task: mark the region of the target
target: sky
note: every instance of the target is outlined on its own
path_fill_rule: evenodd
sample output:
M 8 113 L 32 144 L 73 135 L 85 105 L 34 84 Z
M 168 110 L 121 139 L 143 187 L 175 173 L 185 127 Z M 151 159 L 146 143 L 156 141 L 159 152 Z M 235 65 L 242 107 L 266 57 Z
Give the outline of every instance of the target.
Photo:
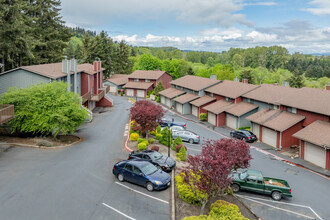
M 172 46 L 182 50 L 209 51 L 217 52 L 226 51 L 232 48 L 246 48 L 250 47 L 279 45 L 288 49 L 290 53 L 298 52 L 303 53 L 330 53 L 330 0 L 92 0 L 62 0 L 62 7 L 61 14 L 68 27 L 80 27 L 99 32 L 103 30 L 113 39 L 117 41 L 124 40 L 129 44 L 135 46 L 150 46 L 155 47 Z

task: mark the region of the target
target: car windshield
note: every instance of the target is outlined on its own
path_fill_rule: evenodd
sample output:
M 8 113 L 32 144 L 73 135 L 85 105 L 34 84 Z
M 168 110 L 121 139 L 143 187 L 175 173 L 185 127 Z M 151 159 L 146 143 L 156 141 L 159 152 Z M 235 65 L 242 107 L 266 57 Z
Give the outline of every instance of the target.
M 145 166 L 141 168 L 141 171 L 146 175 L 150 175 L 154 173 L 158 170 L 155 166 L 151 164 L 149 164 L 145 165 Z
M 240 179 L 245 179 L 248 175 L 247 171 L 244 172 L 240 174 Z
M 154 152 L 151 156 L 155 159 L 157 160 L 163 157 L 163 155 L 157 152 Z
M 254 135 L 249 131 L 242 131 L 243 133 L 249 136 L 250 135 Z

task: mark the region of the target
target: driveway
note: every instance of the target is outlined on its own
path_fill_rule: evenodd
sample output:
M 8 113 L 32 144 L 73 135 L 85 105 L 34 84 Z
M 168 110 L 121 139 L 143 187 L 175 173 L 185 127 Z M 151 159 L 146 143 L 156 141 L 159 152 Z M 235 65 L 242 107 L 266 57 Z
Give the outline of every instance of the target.
M 27 220 L 62 219 L 165 219 L 170 219 L 170 208 L 169 204 L 170 190 L 155 192 L 149 192 L 143 188 L 126 182 L 120 183 L 112 173 L 112 168 L 115 162 L 127 158 L 128 153 L 124 148 L 127 132 L 125 132 L 129 118 L 129 109 L 131 105 L 126 98 L 113 96 L 115 106 L 104 112 L 96 113 L 93 121 L 80 127 L 76 134 L 84 138 L 84 141 L 74 146 L 63 149 L 51 150 L 46 150 L 17 147 L 11 148 L 0 156 L 0 219 L 12 220 L 23 219 Z

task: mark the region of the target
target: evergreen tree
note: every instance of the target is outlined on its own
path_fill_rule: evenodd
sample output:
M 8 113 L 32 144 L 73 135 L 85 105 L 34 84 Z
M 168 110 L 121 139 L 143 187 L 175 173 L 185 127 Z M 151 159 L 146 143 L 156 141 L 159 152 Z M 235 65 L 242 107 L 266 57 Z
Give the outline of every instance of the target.
M 158 93 L 164 90 L 164 87 L 161 81 L 156 85 L 156 87 L 154 89 L 155 95 L 159 96 L 157 95 L 160 95 Z
M 304 87 L 305 83 L 304 84 L 304 79 L 303 75 L 299 74 L 297 69 L 294 69 L 293 74 L 288 80 L 290 87 L 296 88 L 300 88 Z
M 130 74 L 132 71 L 132 67 L 133 65 L 130 59 L 130 54 L 131 50 L 129 46 L 123 41 L 121 41 L 117 47 L 116 50 L 116 54 L 115 58 L 116 63 L 114 71 L 119 74 Z

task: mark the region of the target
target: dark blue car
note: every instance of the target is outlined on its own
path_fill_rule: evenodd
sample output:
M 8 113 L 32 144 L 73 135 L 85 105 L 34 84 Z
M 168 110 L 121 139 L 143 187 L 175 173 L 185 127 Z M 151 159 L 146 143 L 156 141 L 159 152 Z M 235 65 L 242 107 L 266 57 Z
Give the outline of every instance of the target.
M 161 121 L 159 121 L 160 126 L 162 127 L 166 127 L 179 126 L 184 128 L 185 130 L 186 128 L 186 123 L 181 122 L 177 122 L 172 119 L 173 120 L 162 118 Z
M 131 182 L 141 186 L 146 187 L 148 191 L 158 190 L 168 188 L 171 184 L 171 179 L 169 174 L 159 169 L 151 163 L 147 161 L 140 159 L 135 159 L 131 160 L 124 160 L 119 162 L 114 165 L 113 170 L 113 174 L 117 177 L 120 182 L 126 181 Z

